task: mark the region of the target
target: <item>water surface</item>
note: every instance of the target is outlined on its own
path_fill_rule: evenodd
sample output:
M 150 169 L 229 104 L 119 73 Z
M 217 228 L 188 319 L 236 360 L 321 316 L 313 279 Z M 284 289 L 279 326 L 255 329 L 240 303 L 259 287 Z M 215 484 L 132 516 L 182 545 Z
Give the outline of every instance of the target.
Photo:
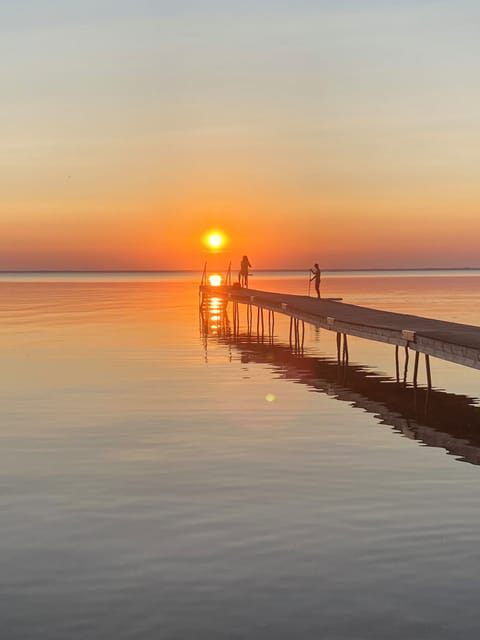
M 0 463 L 2 521 L 0 595 L 1 634 L 8 638 L 196 638 L 446 638 L 475 636 L 480 630 L 477 613 L 480 510 L 478 371 L 432 359 L 433 391 L 427 402 L 422 369 L 418 391 L 395 384 L 393 347 L 352 338 L 348 376 L 338 376 L 334 333 L 307 329 L 303 354 L 290 353 L 287 321 L 277 317 L 273 341 L 265 343 L 246 335 L 243 315 L 237 340 L 220 330 L 231 322 L 231 309 L 226 308 L 226 324 L 210 323 L 207 337 L 199 329 L 197 274 L 3 276 L 0 286 L 1 405 L 2 409 Z M 480 273 L 324 274 L 323 293 L 354 303 L 479 325 Z M 254 274 L 251 287 L 307 294 L 305 273 Z

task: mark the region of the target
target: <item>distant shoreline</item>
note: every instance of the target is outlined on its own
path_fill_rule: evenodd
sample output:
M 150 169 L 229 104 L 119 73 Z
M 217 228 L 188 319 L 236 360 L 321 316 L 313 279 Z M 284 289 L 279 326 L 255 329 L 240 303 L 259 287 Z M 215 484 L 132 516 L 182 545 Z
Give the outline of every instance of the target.
M 25 270 L 0 270 L 0 275 L 19 274 L 151 274 L 174 273 L 199 273 L 203 269 L 173 269 L 137 270 L 107 269 L 103 270 L 75 269 L 55 269 Z M 395 271 L 402 272 L 420 271 L 420 272 L 443 271 L 473 271 L 480 270 L 480 266 L 476 267 L 409 267 L 397 268 L 393 267 L 389 268 L 336 268 L 322 269 L 322 273 L 337 272 L 357 272 L 355 271 L 378 273 Z M 255 269 L 255 273 L 290 272 L 303 273 L 309 269 L 307 268 L 282 268 L 284 269 L 273 268 Z

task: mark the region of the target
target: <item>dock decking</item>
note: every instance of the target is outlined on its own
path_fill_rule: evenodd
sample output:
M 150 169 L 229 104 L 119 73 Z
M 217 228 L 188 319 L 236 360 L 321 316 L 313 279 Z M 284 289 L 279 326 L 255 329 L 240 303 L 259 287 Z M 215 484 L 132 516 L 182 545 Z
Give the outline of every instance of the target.
M 284 314 L 298 320 L 345 335 L 350 335 L 409 348 L 418 353 L 422 353 L 480 370 L 480 327 L 358 306 L 325 299 L 319 299 L 306 296 L 270 292 L 230 286 L 218 288 L 218 293 L 226 295 L 229 300 Z

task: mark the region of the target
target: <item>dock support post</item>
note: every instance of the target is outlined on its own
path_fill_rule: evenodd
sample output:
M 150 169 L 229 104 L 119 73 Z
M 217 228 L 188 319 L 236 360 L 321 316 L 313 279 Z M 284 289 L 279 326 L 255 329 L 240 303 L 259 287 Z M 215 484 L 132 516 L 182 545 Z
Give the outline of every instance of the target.
M 257 329 L 256 327 L 257 338 L 259 337 L 259 333 L 260 317 L 260 307 L 257 307 Z
M 264 336 L 264 311 L 262 306 L 261 311 L 261 321 L 262 339 Z
M 253 316 L 252 305 L 248 303 L 247 310 L 247 333 L 249 337 L 251 337 L 252 331 L 252 326 Z
M 274 313 L 271 309 L 268 312 L 268 327 L 269 337 L 272 342 L 273 342 L 274 328 Z
M 427 375 L 427 383 L 428 389 L 432 388 L 431 374 L 430 365 L 430 356 L 427 354 L 425 354 L 426 373 Z
M 302 319 L 302 332 L 301 347 L 301 351 L 303 355 L 304 344 L 305 330 L 305 323 Z
M 403 383 L 406 384 L 407 380 L 408 367 L 409 359 L 409 354 L 408 345 L 406 345 L 405 348 L 405 355 L 404 374 Z
M 413 383 L 415 387 L 417 386 L 418 372 L 419 357 L 420 355 L 418 351 L 416 351 L 415 354 L 414 370 L 413 379 Z
M 292 346 L 292 340 L 293 322 L 293 318 L 291 315 L 290 319 L 290 323 L 289 340 L 289 344 L 291 348 Z
M 400 380 L 399 361 L 399 347 L 397 344 L 395 347 L 395 356 L 396 376 L 396 380 L 398 384 Z
M 342 360 L 344 365 L 348 365 L 349 360 L 348 345 L 347 338 L 347 334 L 343 333 L 343 353 Z
M 234 337 L 237 336 L 238 330 L 237 332 L 238 314 L 238 304 L 235 300 L 233 303 L 232 313 L 233 317 L 232 319 L 233 321 L 233 333 Z
M 339 366 L 341 363 L 341 335 L 338 331 L 336 335 L 337 347 L 337 359 Z

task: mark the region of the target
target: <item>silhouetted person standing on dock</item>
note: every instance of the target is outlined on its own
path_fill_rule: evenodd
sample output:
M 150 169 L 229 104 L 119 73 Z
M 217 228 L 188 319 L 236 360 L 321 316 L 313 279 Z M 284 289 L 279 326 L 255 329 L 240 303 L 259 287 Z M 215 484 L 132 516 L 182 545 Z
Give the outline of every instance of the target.
M 240 283 L 242 287 L 248 288 L 248 284 L 249 268 L 251 268 L 251 265 L 247 256 L 245 254 L 241 260 L 240 269 Z
M 310 279 L 310 281 L 314 280 L 315 282 L 315 288 L 317 295 L 318 298 L 320 298 L 320 286 L 321 272 L 318 263 L 315 263 L 314 267 L 310 270 L 313 275 Z

